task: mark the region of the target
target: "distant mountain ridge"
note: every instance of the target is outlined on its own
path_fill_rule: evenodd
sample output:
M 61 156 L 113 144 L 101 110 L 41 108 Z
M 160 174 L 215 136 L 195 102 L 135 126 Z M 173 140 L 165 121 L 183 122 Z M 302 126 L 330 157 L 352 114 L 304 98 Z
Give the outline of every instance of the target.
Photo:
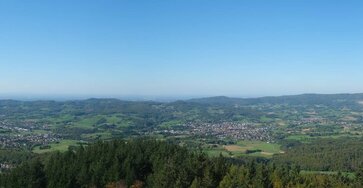
M 200 98 L 196 98 L 184 100 L 178 100 L 170 102 L 161 102 L 149 100 L 138 100 L 138 101 L 118 99 L 114 98 L 91 98 L 83 100 L 68 100 L 64 101 L 44 100 L 25 101 L 19 100 L 6 99 L 0 100 L 0 104 L 16 105 L 20 103 L 27 104 L 31 103 L 36 104 L 45 104 L 43 103 L 52 104 L 70 104 L 68 103 L 77 104 L 81 103 L 94 104 L 113 105 L 146 104 L 150 105 L 155 104 L 185 104 L 192 103 L 190 104 L 211 105 L 242 105 L 265 104 L 288 104 L 292 105 L 305 104 L 311 105 L 316 104 L 326 104 L 324 105 L 343 103 L 354 103 L 362 105 L 363 103 L 363 93 L 347 94 L 349 93 L 343 93 L 341 94 L 305 94 L 295 95 L 275 96 L 271 96 L 252 98 L 239 98 L 235 97 L 219 96 Z
M 310 104 L 308 105 L 317 104 L 323 104 L 327 105 L 337 103 L 357 103 L 363 99 L 363 93 L 357 93 L 355 94 L 307 94 L 295 95 L 277 96 L 273 96 L 254 98 L 233 98 L 224 96 L 220 96 L 203 98 L 198 98 L 187 100 L 187 102 L 198 103 L 203 104 L 226 105 L 248 105 L 265 103 L 272 104 L 289 104 L 293 105 L 302 104 Z

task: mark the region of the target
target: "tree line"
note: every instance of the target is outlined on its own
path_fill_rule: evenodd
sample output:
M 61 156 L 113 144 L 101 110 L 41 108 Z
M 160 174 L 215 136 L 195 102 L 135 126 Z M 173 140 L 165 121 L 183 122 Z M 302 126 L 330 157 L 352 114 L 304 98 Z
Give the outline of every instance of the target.
M 33 158 L 7 173 L 1 173 L 0 178 L 0 186 L 5 188 L 30 187 L 38 188 L 47 187 L 53 188 L 64 187 L 70 188 L 77 187 L 147 187 L 168 188 L 172 187 L 189 188 L 204 187 L 208 188 L 259 187 L 276 188 L 283 187 L 363 187 L 362 173 L 357 173 L 356 178 L 353 179 L 341 174 L 334 175 L 314 174 L 301 174 L 299 166 L 283 164 L 278 164 L 266 161 L 248 160 L 230 160 L 223 157 L 210 158 L 200 151 L 192 151 L 169 142 L 146 139 L 136 139 L 134 140 L 124 140 L 102 141 L 83 147 L 72 148 L 63 153 L 57 152 L 43 156 Z
M 307 170 L 330 171 L 346 171 L 350 172 L 359 170 L 363 165 L 363 138 L 354 138 L 350 137 L 348 138 L 345 137 L 341 138 L 322 138 L 311 141 L 307 143 L 302 143 L 298 141 L 284 141 L 283 146 L 284 154 L 276 155 L 274 157 L 274 161 L 280 163 L 290 163 L 299 164 L 303 170 Z

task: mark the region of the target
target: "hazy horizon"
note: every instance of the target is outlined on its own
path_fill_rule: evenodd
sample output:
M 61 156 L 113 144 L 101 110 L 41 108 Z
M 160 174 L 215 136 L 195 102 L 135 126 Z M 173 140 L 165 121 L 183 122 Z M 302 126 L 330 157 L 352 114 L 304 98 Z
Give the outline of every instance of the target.
M 220 95 L 206 95 L 184 96 L 150 96 L 136 95 L 120 96 L 116 96 L 108 95 L 110 96 L 102 95 L 98 95 L 100 96 L 94 95 L 0 95 L 0 100 L 12 100 L 27 101 L 46 100 L 63 101 L 76 100 L 99 99 L 116 99 L 128 101 L 152 101 L 167 102 L 171 102 L 181 100 L 199 99 L 201 98 L 220 97 L 237 98 L 246 99 L 258 98 L 269 97 L 274 97 L 293 96 L 311 94 L 323 95 L 346 94 L 363 94 L 363 92 L 359 93 L 350 93 L 345 92 L 341 93 L 300 93 L 292 94 L 272 95 L 250 96 L 236 95 L 238 96 Z
M 363 79 L 361 72 L 363 68 L 363 13 L 361 9 L 363 1 L 279 1 L 258 0 L 254 1 L 151 1 L 18 1 L 0 1 L 0 96 L 35 96 L 108 97 L 135 96 L 171 97 L 210 96 L 253 97 L 288 95 L 307 93 L 356 93 L 363 92 Z

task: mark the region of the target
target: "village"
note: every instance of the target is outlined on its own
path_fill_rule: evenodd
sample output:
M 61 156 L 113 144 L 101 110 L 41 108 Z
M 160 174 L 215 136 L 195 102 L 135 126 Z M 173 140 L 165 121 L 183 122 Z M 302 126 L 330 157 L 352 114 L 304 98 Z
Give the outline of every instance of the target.
M 243 140 L 253 140 L 266 141 L 268 142 L 273 140 L 271 133 L 272 128 L 268 126 L 260 127 L 257 126 L 252 123 L 229 122 L 215 123 L 196 123 L 190 122 L 177 127 L 159 131 L 160 133 L 174 135 L 183 135 L 200 136 L 211 137 L 209 136 L 215 137 L 222 140 L 224 139 Z
M 29 148 L 33 147 L 37 145 L 46 145 L 50 143 L 60 141 L 62 137 L 57 134 L 43 130 L 43 132 L 36 132 L 33 130 L 34 126 L 25 125 L 21 125 L 19 126 L 15 124 L 8 121 L 0 121 L 0 148 Z M 28 128 L 24 128 L 28 126 L 30 127 Z

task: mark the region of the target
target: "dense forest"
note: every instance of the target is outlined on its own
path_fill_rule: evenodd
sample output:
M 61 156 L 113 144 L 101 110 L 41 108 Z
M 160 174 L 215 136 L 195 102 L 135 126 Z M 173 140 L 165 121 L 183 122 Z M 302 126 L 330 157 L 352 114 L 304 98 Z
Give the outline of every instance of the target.
M 342 138 L 334 139 L 318 139 L 313 141 L 309 143 L 293 142 L 285 142 L 284 147 L 285 153 L 274 156 L 274 161 L 282 163 L 290 163 L 299 164 L 303 169 L 308 170 L 331 171 L 354 171 L 358 169 L 363 166 L 363 149 L 362 145 L 363 141 L 363 138 L 346 138 Z
M 62 153 L 57 152 L 39 156 L 27 161 L 10 172 L 1 174 L 0 185 L 5 188 L 30 187 L 38 188 L 45 187 L 168 187 L 219 187 L 223 188 L 238 187 L 363 187 L 362 171 L 358 170 L 354 179 L 340 173 L 336 175 L 312 174 L 300 174 L 300 167 L 294 165 L 280 164 L 267 161 L 261 161 L 252 159 L 238 160 L 227 159 L 221 156 L 213 158 L 207 157 L 204 153 L 197 151 L 191 151 L 185 148 L 169 142 L 146 139 L 137 139 L 135 140 L 124 140 L 102 141 L 86 146 L 71 148 L 66 152 Z

